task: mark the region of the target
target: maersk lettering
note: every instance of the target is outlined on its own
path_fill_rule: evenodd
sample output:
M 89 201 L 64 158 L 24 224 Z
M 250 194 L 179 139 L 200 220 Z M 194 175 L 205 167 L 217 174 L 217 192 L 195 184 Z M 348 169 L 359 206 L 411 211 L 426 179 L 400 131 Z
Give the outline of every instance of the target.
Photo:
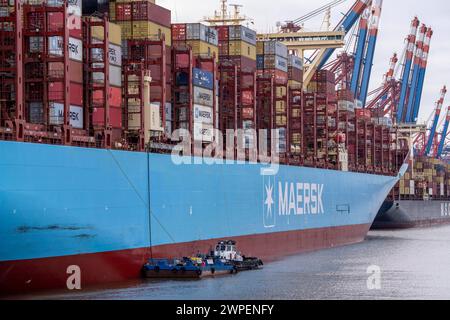
M 323 193 L 324 185 L 322 184 L 308 183 L 278 182 L 278 211 L 280 216 L 312 214 L 310 215 L 324 214 L 323 199 Z

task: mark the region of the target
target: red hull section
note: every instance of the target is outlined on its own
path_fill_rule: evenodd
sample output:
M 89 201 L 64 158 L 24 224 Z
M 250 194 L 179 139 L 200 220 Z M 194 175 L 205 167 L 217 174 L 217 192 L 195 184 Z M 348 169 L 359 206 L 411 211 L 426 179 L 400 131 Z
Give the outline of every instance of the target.
M 89 254 L 5 262 L 0 262 L 0 295 L 25 294 L 37 291 L 50 290 L 67 290 L 66 282 L 70 275 L 66 272 L 68 267 L 72 265 L 80 266 L 81 272 L 81 284 L 83 289 L 89 286 L 139 279 L 141 268 L 146 260 L 150 255 L 150 251 L 147 247 L 139 249 Z M 281 257 L 316 250 L 357 243 L 363 241 L 371 225 L 357 225 L 331 228 L 316 229 L 238 237 L 233 237 L 237 242 L 240 250 L 248 256 L 257 256 L 266 261 L 274 260 Z M 219 239 L 159 246 L 153 248 L 153 257 L 160 258 L 180 257 L 194 255 L 200 252 L 208 252 Z

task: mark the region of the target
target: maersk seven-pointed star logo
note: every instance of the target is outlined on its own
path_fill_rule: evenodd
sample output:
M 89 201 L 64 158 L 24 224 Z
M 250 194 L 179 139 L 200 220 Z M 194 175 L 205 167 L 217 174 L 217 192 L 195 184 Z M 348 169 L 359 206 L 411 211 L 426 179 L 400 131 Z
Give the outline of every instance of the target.
M 266 212 L 268 217 L 272 217 L 272 210 L 274 202 L 273 197 L 273 186 L 269 181 L 269 184 L 265 186 L 266 192 L 266 199 L 265 204 L 267 208 Z

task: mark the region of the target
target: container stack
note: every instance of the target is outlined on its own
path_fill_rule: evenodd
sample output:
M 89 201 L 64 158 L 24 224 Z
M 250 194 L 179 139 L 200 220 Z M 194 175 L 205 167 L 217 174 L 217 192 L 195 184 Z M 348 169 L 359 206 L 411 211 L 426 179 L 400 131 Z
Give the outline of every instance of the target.
M 107 21 L 109 32 L 109 54 L 109 84 L 108 82 L 109 91 L 107 94 L 110 111 L 110 123 L 113 129 L 117 131 L 122 129 L 122 49 L 121 28 L 116 24 Z M 100 69 L 104 67 L 104 56 L 103 49 L 93 48 L 91 50 L 92 67 Z M 104 34 L 104 28 L 99 26 L 93 26 L 91 29 L 92 44 L 99 44 L 104 43 L 105 39 Z M 104 108 L 94 108 L 92 121 L 94 126 L 104 126 Z M 95 106 L 100 106 L 104 105 L 104 99 L 103 90 L 93 90 L 92 104 Z M 104 85 L 105 79 L 104 73 L 100 72 L 92 72 L 92 78 L 94 85 Z
M 194 141 L 211 142 L 213 141 L 214 118 L 215 119 L 214 105 L 215 99 L 214 90 L 215 82 L 214 73 L 210 71 L 206 71 L 198 68 L 193 68 L 193 97 L 194 101 L 193 110 L 193 120 L 194 124 L 193 129 L 193 135 Z
M 307 92 L 312 93 L 318 93 L 327 95 L 328 100 L 333 101 L 337 100 L 335 78 L 335 74 L 328 70 L 318 70 L 314 75 L 312 80 L 308 86 Z
M 218 33 L 219 43 L 218 41 L 219 57 L 221 62 L 229 61 L 236 65 L 240 71 L 251 72 L 256 71 L 256 32 L 244 26 L 217 26 L 216 28 Z
M 170 75 L 172 67 L 171 62 L 171 48 L 172 44 L 171 29 L 171 11 L 158 5 L 152 0 L 141 1 L 121 0 L 110 1 L 110 16 L 111 20 L 116 22 L 122 29 L 122 47 L 129 66 L 135 65 L 134 69 L 139 68 L 136 64 L 142 63 L 145 69 L 149 70 L 151 74 L 150 104 L 154 106 L 159 105 L 162 126 L 165 128 L 168 120 L 172 115 L 172 105 L 171 107 L 172 95 L 171 88 L 172 80 Z M 167 136 L 171 128 L 166 128 L 166 134 Z
M 30 123 L 54 126 L 64 125 L 64 104 L 70 104 L 70 123 L 74 128 L 83 129 L 84 125 L 83 118 L 83 49 L 81 15 L 81 1 L 72 1 L 65 12 L 65 1 L 26 1 L 24 5 L 24 41 L 26 62 L 25 67 L 25 97 L 28 108 L 28 119 Z M 65 94 L 66 78 L 69 79 L 69 95 Z M 65 39 L 65 29 L 69 29 L 69 37 Z M 67 54 L 69 58 L 67 63 L 65 58 Z M 45 21 L 48 21 L 48 25 L 44 26 Z M 64 47 L 67 42 L 67 51 Z
M 218 60 L 219 56 L 218 39 L 218 34 L 217 30 L 199 23 L 191 23 L 187 24 L 172 24 L 171 31 L 172 29 L 172 42 L 174 47 L 190 47 L 194 56 L 201 56 L 214 57 Z
M 212 142 L 214 138 L 214 130 L 216 123 L 216 76 L 217 76 L 215 58 L 211 57 L 199 57 L 193 58 L 192 48 L 188 47 L 176 47 L 174 50 L 174 83 L 172 89 L 174 93 L 173 102 L 173 130 L 182 129 L 186 130 L 191 133 L 191 137 L 193 144 L 193 152 L 202 152 L 194 148 L 197 146 Z
M 135 0 L 118 0 L 116 1 L 110 1 L 110 19 L 118 24 L 122 30 L 122 38 L 125 40 L 142 40 L 156 36 L 160 37 L 165 36 L 166 44 L 170 47 L 171 43 L 171 11 L 155 4 L 155 1 L 151 0 L 133 1 Z
M 284 85 L 288 83 L 288 51 L 287 47 L 283 44 L 279 42 L 273 41 L 267 41 L 263 42 L 258 42 L 257 47 L 257 64 L 258 76 L 273 76 L 276 84 Z
M 288 74 L 289 86 L 292 86 L 301 87 L 303 83 L 303 63 L 302 59 L 294 55 L 288 55 Z

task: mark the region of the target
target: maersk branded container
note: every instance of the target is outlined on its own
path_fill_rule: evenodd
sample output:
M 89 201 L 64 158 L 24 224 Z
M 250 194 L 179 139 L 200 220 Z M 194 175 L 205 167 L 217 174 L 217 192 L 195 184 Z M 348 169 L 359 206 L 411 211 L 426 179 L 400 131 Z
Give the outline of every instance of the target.
M 215 46 L 218 46 L 218 33 L 215 29 L 199 23 L 192 23 L 190 24 L 186 24 L 186 40 L 200 40 L 207 43 L 211 44 Z
M 193 119 L 194 123 L 200 123 L 210 125 L 212 125 L 214 120 L 213 108 L 211 107 L 195 104 L 194 103 L 193 110 Z
M 287 59 L 276 55 L 265 55 L 264 58 L 264 69 L 276 69 L 287 73 L 288 71 L 288 63 Z
M 213 90 L 206 89 L 199 87 L 195 86 L 193 94 L 194 94 L 194 104 L 201 105 L 209 107 L 213 107 L 214 103 L 214 97 Z
M 274 55 L 279 56 L 283 58 L 287 58 L 288 56 L 288 50 L 287 46 L 277 41 L 265 41 L 264 44 L 264 55 Z
M 288 55 L 288 67 L 291 67 L 296 69 L 303 70 L 303 62 L 301 58 L 294 55 Z
M 194 86 L 198 86 L 203 88 L 213 90 L 214 88 L 214 80 L 213 73 L 202 70 L 197 68 L 193 68 L 193 84 Z
M 254 31 L 246 27 L 242 26 L 229 26 L 228 33 L 228 37 L 230 41 L 237 40 L 243 41 L 248 43 L 256 47 L 256 39 L 257 33 Z

